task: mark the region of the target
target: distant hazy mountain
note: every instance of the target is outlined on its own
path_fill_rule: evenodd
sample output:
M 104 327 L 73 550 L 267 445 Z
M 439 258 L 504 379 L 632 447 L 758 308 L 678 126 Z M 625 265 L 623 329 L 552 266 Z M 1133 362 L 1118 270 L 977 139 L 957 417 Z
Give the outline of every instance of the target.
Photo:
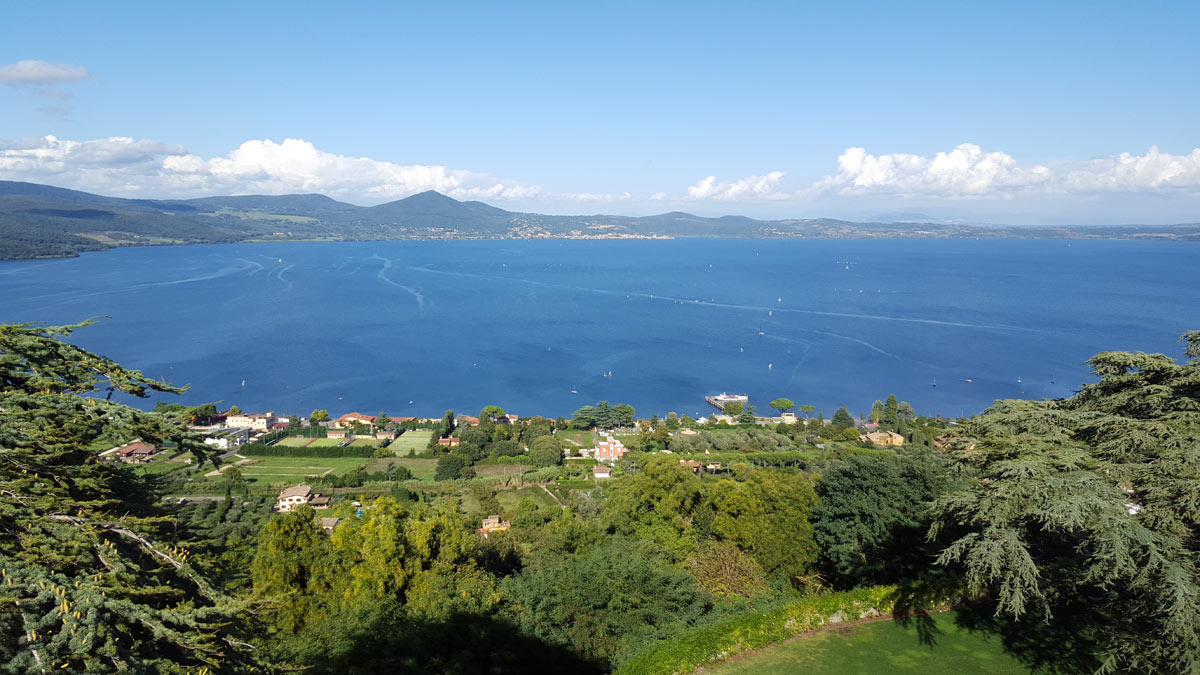
M 352 240 L 466 238 L 805 237 L 872 238 L 901 237 L 985 237 L 1144 238 L 1200 240 L 1200 225 L 1153 227 L 1080 227 L 1034 228 L 982 227 L 920 221 L 858 223 L 831 219 L 791 219 L 766 221 L 733 215 L 711 218 L 680 212 L 638 217 L 601 215 L 561 216 L 511 212 L 477 201 L 462 202 L 433 191 L 371 207 L 355 206 L 319 194 L 223 196 L 184 200 L 123 199 L 31 183 L 0 181 L 0 259 L 62 256 L 126 245 L 316 239 Z

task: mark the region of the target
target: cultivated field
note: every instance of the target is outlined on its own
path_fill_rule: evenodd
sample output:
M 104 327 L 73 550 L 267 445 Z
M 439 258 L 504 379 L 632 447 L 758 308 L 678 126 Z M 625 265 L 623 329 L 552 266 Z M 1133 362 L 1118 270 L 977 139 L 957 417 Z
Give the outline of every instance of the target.
M 888 620 L 817 633 L 755 652 L 727 663 L 706 668 L 705 672 L 717 675 L 872 675 L 882 672 L 907 672 L 934 675 L 959 675 L 966 673 L 989 675 L 1028 673 L 1028 669 L 1003 651 L 998 637 L 971 633 L 955 625 L 953 611 L 933 615 L 937 630 L 932 646 L 921 644 L 915 624 L 906 627 Z
M 326 458 L 304 457 L 254 457 L 254 461 L 236 466 L 246 479 L 265 484 L 280 483 L 297 483 L 315 477 L 331 473 L 342 474 L 366 462 L 364 458 Z
M 579 448 L 591 448 L 595 447 L 595 442 L 591 431 L 579 430 L 560 430 L 556 435 L 565 448 L 573 446 Z
M 427 431 L 406 431 L 392 442 L 389 448 L 395 455 L 402 456 L 407 455 L 410 450 L 414 450 L 419 453 L 425 450 L 433 432 Z

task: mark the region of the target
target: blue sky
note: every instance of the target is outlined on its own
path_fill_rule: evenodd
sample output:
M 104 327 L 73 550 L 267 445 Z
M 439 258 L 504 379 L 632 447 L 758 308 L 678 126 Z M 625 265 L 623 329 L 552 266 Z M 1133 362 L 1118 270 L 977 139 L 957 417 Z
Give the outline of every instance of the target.
M 796 3 L 432 3 L 420 8 L 398 3 L 65 3 L 7 3 L 0 14 L 0 179 L 29 180 L 123 196 L 183 197 L 225 193 L 321 192 L 356 204 L 379 203 L 431 188 L 521 211 L 644 214 L 672 210 L 767 217 L 873 217 L 898 212 L 961 220 L 1027 223 L 1200 222 L 1200 48 L 1194 34 L 1200 15 L 1198 3 L 864 3 L 814 7 Z

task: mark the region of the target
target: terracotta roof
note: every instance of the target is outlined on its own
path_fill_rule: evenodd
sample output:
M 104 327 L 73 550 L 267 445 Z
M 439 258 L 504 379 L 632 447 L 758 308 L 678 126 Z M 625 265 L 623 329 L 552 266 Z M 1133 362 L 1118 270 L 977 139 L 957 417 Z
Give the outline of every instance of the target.
M 338 422 L 363 421 L 373 423 L 377 417 L 356 412 L 352 412 L 341 416 L 334 421 Z
M 280 500 L 290 497 L 307 497 L 312 491 L 310 486 L 304 484 L 283 489 L 279 497 Z
M 137 454 L 153 454 L 156 450 L 155 446 L 139 441 L 128 444 L 117 451 L 118 455 L 127 456 Z

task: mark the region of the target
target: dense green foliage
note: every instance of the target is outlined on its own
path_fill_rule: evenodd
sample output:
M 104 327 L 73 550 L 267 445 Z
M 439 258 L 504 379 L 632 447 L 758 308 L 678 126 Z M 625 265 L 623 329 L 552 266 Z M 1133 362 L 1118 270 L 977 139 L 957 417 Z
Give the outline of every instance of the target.
M 1104 352 L 1088 361 L 1099 379 L 1068 399 L 1049 401 L 1001 401 L 964 426 L 947 448 L 963 486 L 935 502 L 935 529 L 949 541 L 938 562 L 961 571 L 970 589 L 995 601 L 996 611 L 1030 633 L 1066 631 L 1092 647 L 1103 672 L 1195 672 L 1200 669 L 1200 491 L 1200 331 L 1188 333 L 1186 354 L 1193 360 L 1182 365 L 1161 354 Z
M 823 474 L 817 488 L 821 503 L 813 511 L 813 533 L 821 551 L 822 570 L 826 579 L 842 587 L 865 583 L 896 583 L 919 576 L 928 566 L 933 552 L 925 536 L 930 524 L 927 506 L 948 487 L 945 463 L 940 456 L 927 450 L 916 449 L 885 456 L 858 454 L 846 456 Z
M 251 463 L 219 473 L 184 422 L 211 418 L 215 409 L 164 405 L 149 413 L 110 402 L 105 391 L 141 395 L 173 388 L 58 340 L 76 328 L 0 327 L 0 672 L 55 670 L 98 672 L 306 671 L 315 673 L 440 672 L 680 672 L 832 622 L 966 598 L 955 616 L 962 626 L 999 635 L 1006 650 L 1043 672 L 1194 672 L 1200 668 L 1200 550 L 1200 333 L 1189 333 L 1186 365 L 1157 354 L 1102 353 L 1090 360 L 1100 380 L 1057 402 L 1004 401 L 948 430 L 890 395 L 871 414 L 908 441 L 899 449 L 860 442 L 854 425 L 717 426 L 693 434 L 686 419 L 644 420 L 611 479 L 593 480 L 591 460 L 563 460 L 560 422 L 536 417 L 515 422 L 490 405 L 474 427 L 448 413 L 433 436 L 459 438 L 457 448 L 431 447 L 423 458 L 350 459 L 309 482 L 334 499 L 333 509 L 270 513 L 276 495 L 255 487 Z M 97 452 L 136 438 L 170 448 L 176 464 L 159 460 L 133 468 L 97 459 Z M 254 445 L 242 452 L 263 458 L 311 448 Z M 604 403 L 575 421 L 586 428 L 599 409 L 625 414 Z M 479 527 L 490 514 L 510 523 L 490 532 Z M 166 486 L 189 501 L 160 499 Z
M 217 589 L 189 561 L 189 551 L 172 542 L 173 522 L 153 500 L 153 487 L 122 466 L 95 461 L 90 448 L 105 441 L 139 438 L 154 443 L 172 442 L 203 457 L 203 446 L 163 417 L 83 394 L 108 390 L 143 396 L 149 392 L 177 390 L 59 340 L 81 326 L 42 328 L 26 325 L 0 325 L 0 520 L 0 668 L 12 673 L 54 668 L 93 672 L 141 671 L 178 672 L 203 668 L 232 669 L 250 666 L 242 655 L 244 643 L 231 632 L 230 621 L 245 606 Z

